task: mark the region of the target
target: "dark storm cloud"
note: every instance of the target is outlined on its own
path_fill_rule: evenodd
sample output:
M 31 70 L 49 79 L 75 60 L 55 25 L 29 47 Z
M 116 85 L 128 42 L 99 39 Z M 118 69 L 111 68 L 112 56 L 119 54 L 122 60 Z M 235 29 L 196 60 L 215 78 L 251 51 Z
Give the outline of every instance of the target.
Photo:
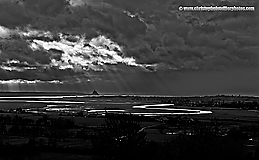
M 6 40 L 4 40 L 0 41 L 0 48 L 1 52 L 0 57 L 1 61 L 5 61 L 14 59 L 22 62 L 26 62 L 30 64 L 34 64 L 35 65 L 36 63 L 43 64 L 49 64 L 50 61 L 48 56 L 46 52 L 42 51 L 34 51 L 29 48 L 29 43 L 22 39 L 10 40 L 8 39 Z
M 38 18 L 42 16 L 54 16 L 64 11 L 66 8 L 67 3 L 66 0 L 54 0 L 56 1 L 50 0 L 43 0 L 45 1 L 39 0 L 21 0 L 23 1 L 15 0 L 14 1 L 8 0 L 1 0 L 0 3 L 0 25 L 12 28 L 25 26 L 31 23 L 34 23 L 36 18 Z
M 25 25 L 31 22 L 32 18 L 33 14 L 29 14 L 23 6 L 16 3 L 12 2 L 8 0 L 1 0 L 0 3 L 0 25 L 7 27 L 14 28 L 18 26 Z
M 175 0 L 173 5 L 170 0 L 160 1 L 141 0 L 132 2 L 124 0 L 100 1 L 91 1 L 91 4 L 75 6 L 70 6 L 63 0 L 25 0 L 18 3 L 7 1 L 0 1 L 0 25 L 9 28 L 12 33 L 10 37 L 0 40 L 0 58 L 2 67 L 0 71 L 0 79 L 17 79 L 66 80 L 71 83 L 76 82 L 99 83 L 105 82 L 122 91 L 116 83 L 120 82 L 127 91 L 146 92 L 156 92 L 163 93 L 161 82 L 167 88 L 176 91 L 171 91 L 180 94 L 204 92 L 209 93 L 208 87 L 214 83 L 213 78 L 199 82 L 199 80 L 214 75 L 207 72 L 216 72 L 218 76 L 227 80 L 228 84 L 221 82 L 223 87 L 227 87 L 232 79 L 226 75 L 222 75 L 217 72 L 238 69 L 252 70 L 259 67 L 258 48 L 259 44 L 258 33 L 258 11 L 249 13 L 217 12 L 206 13 L 202 12 L 181 12 L 177 10 L 178 5 L 185 5 L 197 2 Z M 59 33 L 70 35 L 67 40 L 73 43 L 77 43 L 76 36 L 89 40 L 100 35 L 105 35 L 123 48 L 123 52 L 100 52 L 96 54 L 84 55 L 78 52 L 75 57 L 69 57 L 69 63 L 61 62 L 62 56 L 66 58 L 67 52 L 57 47 L 62 38 L 58 37 Z M 28 63 L 29 67 L 36 67 L 38 70 L 26 70 L 22 72 L 15 66 L 6 66 L 7 60 L 15 60 Z M 18 32 L 25 32 L 29 29 L 40 31 L 44 33 L 48 31 L 53 37 L 35 35 L 19 36 Z M 40 42 L 35 44 L 43 44 L 38 46 L 43 48 L 33 50 L 30 46 L 33 42 Z M 229 92 L 243 83 L 239 82 L 228 88 Z M 202 73 L 194 80 L 196 88 L 190 79 L 197 75 L 192 73 Z M 222 88 L 218 90 L 215 85 L 211 90 L 224 92 Z M 95 56 L 97 61 L 90 63 L 91 56 Z M 256 83 L 251 81 L 251 86 L 244 85 L 243 88 L 248 87 L 251 91 L 252 85 Z M 53 65 L 51 59 L 55 59 L 57 66 Z M 178 73 L 186 73 L 186 76 L 179 76 Z M 70 64 L 73 59 L 78 65 Z M 207 87 L 198 88 L 205 83 Z M 82 69 L 81 63 L 88 69 Z M 64 66 L 73 68 L 60 69 Z M 236 2 L 228 2 L 233 6 Z M 181 82 L 186 77 L 188 81 Z M 203 5 L 202 1 L 196 4 Z M 101 70 L 98 66 L 101 61 Z M 53 46 L 49 49 L 47 44 Z M 211 2 L 206 1 L 209 6 Z M 146 84 L 147 88 L 142 89 Z M 189 87 L 184 88 L 185 84 Z
M 151 47 L 147 42 L 142 42 L 139 47 L 128 50 L 128 55 L 135 57 L 138 63 L 142 63 L 155 64 L 164 63 L 174 68 L 179 69 L 198 69 L 207 70 L 217 68 L 237 67 L 237 66 L 241 65 L 244 67 L 258 66 L 258 55 L 257 51 L 259 44 L 258 37 L 254 36 L 240 36 L 236 33 L 236 37 L 230 36 L 223 36 L 225 32 L 221 32 L 213 34 L 208 34 L 202 33 L 195 31 L 189 32 L 187 39 L 185 39 L 182 37 L 177 37 L 176 34 L 168 34 L 161 38 L 161 44 L 153 51 Z
M 172 67 L 180 69 L 193 69 L 197 70 L 197 68 L 207 70 L 217 68 L 229 68 L 240 66 L 245 67 L 258 66 L 258 55 L 256 51 L 259 45 L 258 32 L 258 22 L 256 18 L 246 17 L 230 17 L 230 19 L 234 24 L 231 30 L 231 23 L 226 20 L 215 21 L 214 24 L 203 25 L 203 29 L 201 30 L 196 26 L 188 30 L 186 35 L 177 35 L 177 26 L 182 26 L 186 22 L 172 23 L 172 30 L 170 30 L 170 23 L 167 23 L 168 27 L 162 27 L 163 30 L 156 32 L 156 34 L 160 34 L 160 41 L 156 43 L 157 47 L 152 46 L 153 42 L 148 40 L 141 43 L 139 43 L 142 47 L 133 48 L 128 51 L 129 55 L 133 55 L 139 63 L 148 61 L 149 59 L 155 63 L 165 63 Z M 216 28 L 211 32 L 206 32 L 206 28 L 211 28 Z M 153 31 L 151 36 L 155 37 Z M 180 32 L 182 28 L 178 27 Z M 217 28 L 222 27 L 222 30 Z M 155 48 L 155 51 L 152 49 Z
M 218 21 L 218 24 L 222 29 L 234 31 L 239 31 L 241 32 L 248 27 L 249 27 L 253 26 L 258 25 L 258 21 L 255 21 L 256 19 L 252 17 L 232 17 L 225 20 L 222 20 Z

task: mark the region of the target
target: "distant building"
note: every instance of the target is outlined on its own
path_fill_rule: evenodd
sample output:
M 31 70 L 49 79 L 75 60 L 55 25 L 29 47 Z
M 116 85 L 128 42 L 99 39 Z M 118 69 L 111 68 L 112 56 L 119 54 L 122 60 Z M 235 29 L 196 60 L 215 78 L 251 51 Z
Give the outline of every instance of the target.
M 99 94 L 95 89 L 92 93 L 92 95 L 99 95 Z

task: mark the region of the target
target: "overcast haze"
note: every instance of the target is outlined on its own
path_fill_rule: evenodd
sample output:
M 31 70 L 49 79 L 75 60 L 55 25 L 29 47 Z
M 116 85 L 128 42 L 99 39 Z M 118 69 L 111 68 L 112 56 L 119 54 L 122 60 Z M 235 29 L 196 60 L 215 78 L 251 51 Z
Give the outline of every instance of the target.
M 75 0 L 68 2 L 64 0 L 0 0 L 0 89 L 6 91 L 71 91 L 90 92 L 95 89 L 104 94 L 146 94 L 184 96 L 193 95 L 232 94 L 259 95 L 259 14 L 258 9 L 259 1 L 253 0 L 148 0 Z M 177 10 L 179 6 L 209 6 L 214 5 L 221 6 L 225 5 L 232 6 L 254 6 L 257 10 L 248 12 L 187 12 Z

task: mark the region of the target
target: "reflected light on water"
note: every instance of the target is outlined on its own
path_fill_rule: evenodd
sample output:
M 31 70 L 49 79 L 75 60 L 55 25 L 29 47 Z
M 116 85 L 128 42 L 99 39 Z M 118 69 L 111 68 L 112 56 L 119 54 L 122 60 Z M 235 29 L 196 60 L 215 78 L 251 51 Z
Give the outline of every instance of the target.
M 163 106 L 161 107 L 168 106 L 174 106 L 174 104 L 155 104 L 153 105 L 146 105 L 134 106 L 131 108 L 137 109 L 141 109 L 154 110 L 177 111 L 187 111 L 190 113 L 131 113 L 134 114 L 138 114 L 143 115 L 143 114 L 147 116 L 152 115 L 183 115 L 200 114 L 210 114 L 213 112 L 211 111 L 206 111 L 194 109 L 175 108 L 151 108 L 154 107 L 158 107 Z
M 88 113 L 95 112 L 124 112 L 126 110 L 92 110 L 88 111 Z
M 128 114 L 138 115 L 151 116 L 155 116 L 170 115 L 191 115 L 202 114 L 206 114 L 204 113 L 149 113 L 142 112 L 138 113 L 130 113 Z
M 158 106 L 156 107 L 163 106 L 174 106 L 174 104 L 154 104 L 150 105 L 146 105 L 134 106 L 131 108 L 144 108 L 144 109 L 149 107 Z

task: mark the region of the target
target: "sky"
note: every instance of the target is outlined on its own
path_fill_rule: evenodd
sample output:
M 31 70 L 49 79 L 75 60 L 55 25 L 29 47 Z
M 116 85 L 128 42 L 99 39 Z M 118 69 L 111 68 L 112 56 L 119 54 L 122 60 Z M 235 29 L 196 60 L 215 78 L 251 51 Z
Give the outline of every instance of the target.
M 69 1 L 63 0 L 0 0 L 0 90 L 5 91 L 63 91 L 90 92 L 95 89 L 102 94 L 132 94 L 186 96 L 195 95 L 234 94 L 249 95 L 259 95 L 259 22 L 258 1 L 254 0 L 175 0 L 73 0 Z M 178 6 L 217 6 L 250 6 L 255 7 L 255 11 L 219 11 L 201 12 L 180 11 Z

